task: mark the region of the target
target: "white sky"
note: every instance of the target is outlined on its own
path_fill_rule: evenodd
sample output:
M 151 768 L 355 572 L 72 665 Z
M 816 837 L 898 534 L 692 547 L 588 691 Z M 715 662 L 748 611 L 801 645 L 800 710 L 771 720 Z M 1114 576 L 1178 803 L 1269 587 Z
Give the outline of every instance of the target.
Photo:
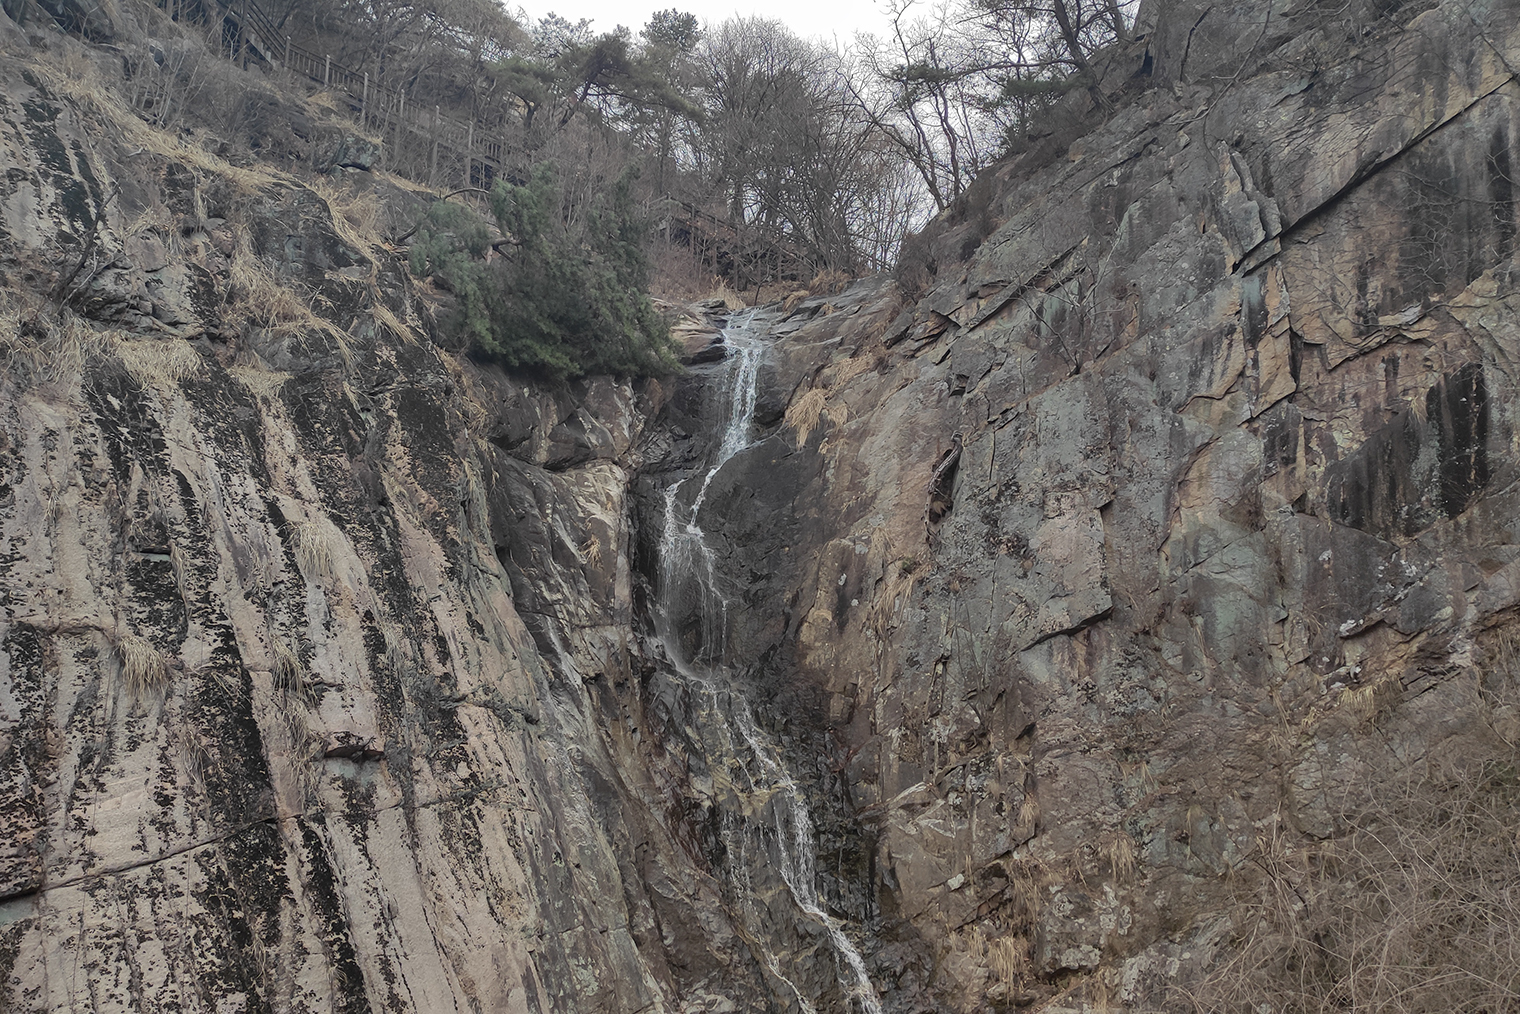
M 884 5 L 877 0 L 687 0 L 515 0 L 508 0 L 508 7 L 520 6 L 534 20 L 552 12 L 573 22 L 584 18 L 592 20 L 595 31 L 609 31 L 621 23 L 637 33 L 655 11 L 673 7 L 695 15 L 701 22 L 716 24 L 734 15 L 749 16 L 758 15 L 783 22 L 801 37 L 837 38 L 841 45 L 849 43 L 858 30 L 880 35 L 886 32 L 889 24 Z

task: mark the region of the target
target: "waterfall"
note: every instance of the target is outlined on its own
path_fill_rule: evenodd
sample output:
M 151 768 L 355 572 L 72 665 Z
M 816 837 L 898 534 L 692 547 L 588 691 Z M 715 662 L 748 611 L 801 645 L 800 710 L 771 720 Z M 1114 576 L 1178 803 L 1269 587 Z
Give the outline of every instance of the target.
M 696 594 L 701 621 L 700 643 L 708 655 L 721 663 L 727 619 L 727 601 L 717 586 L 716 559 L 697 520 L 710 486 L 724 464 L 749 444 L 755 408 L 758 371 L 765 346 L 763 336 L 770 319 L 760 317 L 757 309 L 731 320 L 723 331 L 724 343 L 734 351 L 727 359 L 723 388 L 726 399 L 726 420 L 718 450 L 689 506 L 682 506 L 677 498 L 688 479 L 676 481 L 666 490 L 664 520 L 660 549 L 662 592 L 667 607 L 684 593 Z M 678 650 L 677 640 L 666 636 L 668 650 Z
M 674 482 L 665 492 L 660 551 L 660 602 L 657 611 L 657 628 L 678 679 L 689 689 L 693 730 L 717 782 L 734 796 L 721 815 L 729 885 L 735 896 L 742 930 L 770 974 L 790 992 L 803 1014 L 816 1014 L 814 1005 L 788 975 L 764 937 L 770 899 L 754 884 L 755 871 L 779 871 L 793 914 L 823 929 L 834 955 L 838 984 L 853 1006 L 865 1014 L 883 1014 L 863 959 L 839 921 L 825 910 L 816 887 L 817 842 L 803 792 L 782 761 L 780 751 L 755 720 L 749 704 L 725 664 L 728 608 L 716 559 L 698 519 L 713 481 L 725 464 L 751 444 L 759 368 L 766 349 L 765 333 L 771 321 L 753 310 L 731 319 L 724 331 L 724 343 L 733 350 L 726 363 L 721 392 L 725 416 L 721 440 L 689 504 L 683 504 L 679 493 L 696 474 Z M 684 596 L 694 596 L 700 626 L 695 650 L 687 653 L 676 631 L 673 614 Z

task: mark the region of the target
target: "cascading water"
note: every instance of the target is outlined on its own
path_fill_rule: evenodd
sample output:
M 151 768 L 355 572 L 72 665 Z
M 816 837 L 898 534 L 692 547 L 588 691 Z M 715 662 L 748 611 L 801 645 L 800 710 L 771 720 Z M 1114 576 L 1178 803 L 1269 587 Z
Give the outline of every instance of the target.
M 730 320 L 723 340 L 733 351 L 728 358 L 723 387 L 726 416 L 721 441 L 690 502 L 682 503 L 680 492 L 696 475 L 677 481 L 666 490 L 660 550 L 660 608 L 656 609 L 658 632 L 678 677 L 690 692 L 691 730 L 707 757 L 717 793 L 724 795 L 722 830 L 729 880 L 742 930 L 773 979 L 804 1014 L 816 1014 L 814 1004 L 782 968 L 782 961 L 765 938 L 779 900 L 756 885 L 756 873 L 780 872 L 791 914 L 822 929 L 834 956 L 837 982 L 851 1005 L 865 1014 L 883 1014 L 863 959 L 837 919 L 825 911 L 816 887 L 816 839 L 802 790 L 783 763 L 778 749 L 756 722 L 743 693 L 733 683 L 724 658 L 728 613 L 715 555 L 698 520 L 711 485 L 725 464 L 751 444 L 758 374 L 770 321 L 755 310 Z M 699 618 L 698 629 L 684 642 L 674 622 L 677 601 L 690 606 Z

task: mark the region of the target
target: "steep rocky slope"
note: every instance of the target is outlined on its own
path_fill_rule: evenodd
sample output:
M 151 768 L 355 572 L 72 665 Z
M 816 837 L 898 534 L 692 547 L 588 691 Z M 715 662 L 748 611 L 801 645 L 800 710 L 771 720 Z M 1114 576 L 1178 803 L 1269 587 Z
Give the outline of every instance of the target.
M 924 985 L 957 1010 L 1010 1001 L 1184 1008 L 1223 984 L 1208 971 L 1261 944 L 1262 897 L 1296 891 L 1307 920 L 1331 843 L 1402 798 L 1462 797 L 1489 764 L 1514 762 L 1513 625 L 1517 600 L 1515 207 L 1516 35 L 1502 10 L 1454 4 L 1384 10 L 1382 21 L 1337 22 L 1303 8 L 1243 9 L 1218 32 L 1235 43 L 1206 80 L 1144 90 L 1095 127 L 1049 139 L 991 173 L 911 250 L 903 275 L 920 299 L 874 281 L 845 294 L 777 343 L 772 378 L 790 423 L 740 457 L 708 495 L 709 528 L 749 610 L 733 621 L 731 655 L 755 660 L 755 695 L 778 698 L 820 786 L 838 783 L 858 825 L 835 828 L 836 904 L 878 927 L 878 985 L 896 996 Z M 1429 827 L 1391 828 L 1407 865 L 1433 860 L 1413 844 Z M 1515 995 L 1512 961 L 1485 1002 Z M 1505 879 L 1514 844 L 1477 877 Z
M 720 450 L 739 354 L 671 381 L 542 389 L 454 353 L 394 252 L 355 233 L 330 185 L 224 160 L 147 128 L 112 97 L 114 54 L 59 37 L 9 38 L 0 74 L 0 133 L 7 160 L 0 270 L 11 298 L 0 338 L 0 821 L 0 1006 L 7 1010 L 432 1011 L 870 1010 L 874 991 L 887 1010 L 1186 1008 L 1262 936 L 1261 896 L 1312 894 L 1327 842 L 1351 841 L 1384 786 L 1444 785 L 1512 756 L 1520 721 L 1511 695 L 1517 571 L 1513 165 L 1520 37 L 1501 5 L 1384 6 L 1374 29 L 1286 3 L 1163 20 L 1116 65 L 1110 100 L 1003 164 L 917 242 L 902 272 L 765 317 L 749 438 Z M 698 595 L 676 596 L 669 559 L 672 504 L 686 510 L 715 566 Z M 420 205 L 395 184 L 353 173 L 405 224 Z
M 364 245 L 309 185 L 256 164 L 239 167 L 144 126 L 110 92 L 113 56 L 47 35 L 0 63 L 6 184 L 0 269 L 8 286 L 0 454 L 0 545 L 3 549 L 3 941 L 4 1010 L 639 1010 L 677 995 L 668 956 L 725 946 L 712 890 L 629 786 L 638 768 L 614 761 L 593 704 L 572 667 L 538 652 L 559 637 L 586 673 L 617 670 L 630 624 L 624 493 L 651 397 L 609 380 L 548 394 L 442 351 L 424 339 L 404 266 L 394 253 Z M 391 207 L 398 222 L 416 213 L 416 200 Z

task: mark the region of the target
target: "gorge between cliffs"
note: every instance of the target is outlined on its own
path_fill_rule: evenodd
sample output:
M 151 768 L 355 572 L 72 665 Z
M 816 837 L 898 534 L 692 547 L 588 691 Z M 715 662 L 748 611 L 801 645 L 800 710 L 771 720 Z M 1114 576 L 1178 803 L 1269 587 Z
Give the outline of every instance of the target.
M 1520 30 L 1512 3 L 1380 1 L 1353 32 L 1310 2 L 1140 5 L 1135 37 L 1054 128 L 1008 154 L 905 245 L 898 270 L 755 307 L 717 299 L 681 307 L 687 365 L 665 378 L 534 381 L 466 351 L 397 246 L 359 237 L 325 182 L 159 136 L 109 90 L 121 55 L 86 39 L 0 31 L 0 283 L 0 454 L 0 1011 L 615 1014 L 1510 1010 L 1520 1003 L 1520 683 L 1520 292 L 1516 261 Z M 418 221 L 424 198 L 376 172 L 333 171 L 379 195 L 388 236 Z

